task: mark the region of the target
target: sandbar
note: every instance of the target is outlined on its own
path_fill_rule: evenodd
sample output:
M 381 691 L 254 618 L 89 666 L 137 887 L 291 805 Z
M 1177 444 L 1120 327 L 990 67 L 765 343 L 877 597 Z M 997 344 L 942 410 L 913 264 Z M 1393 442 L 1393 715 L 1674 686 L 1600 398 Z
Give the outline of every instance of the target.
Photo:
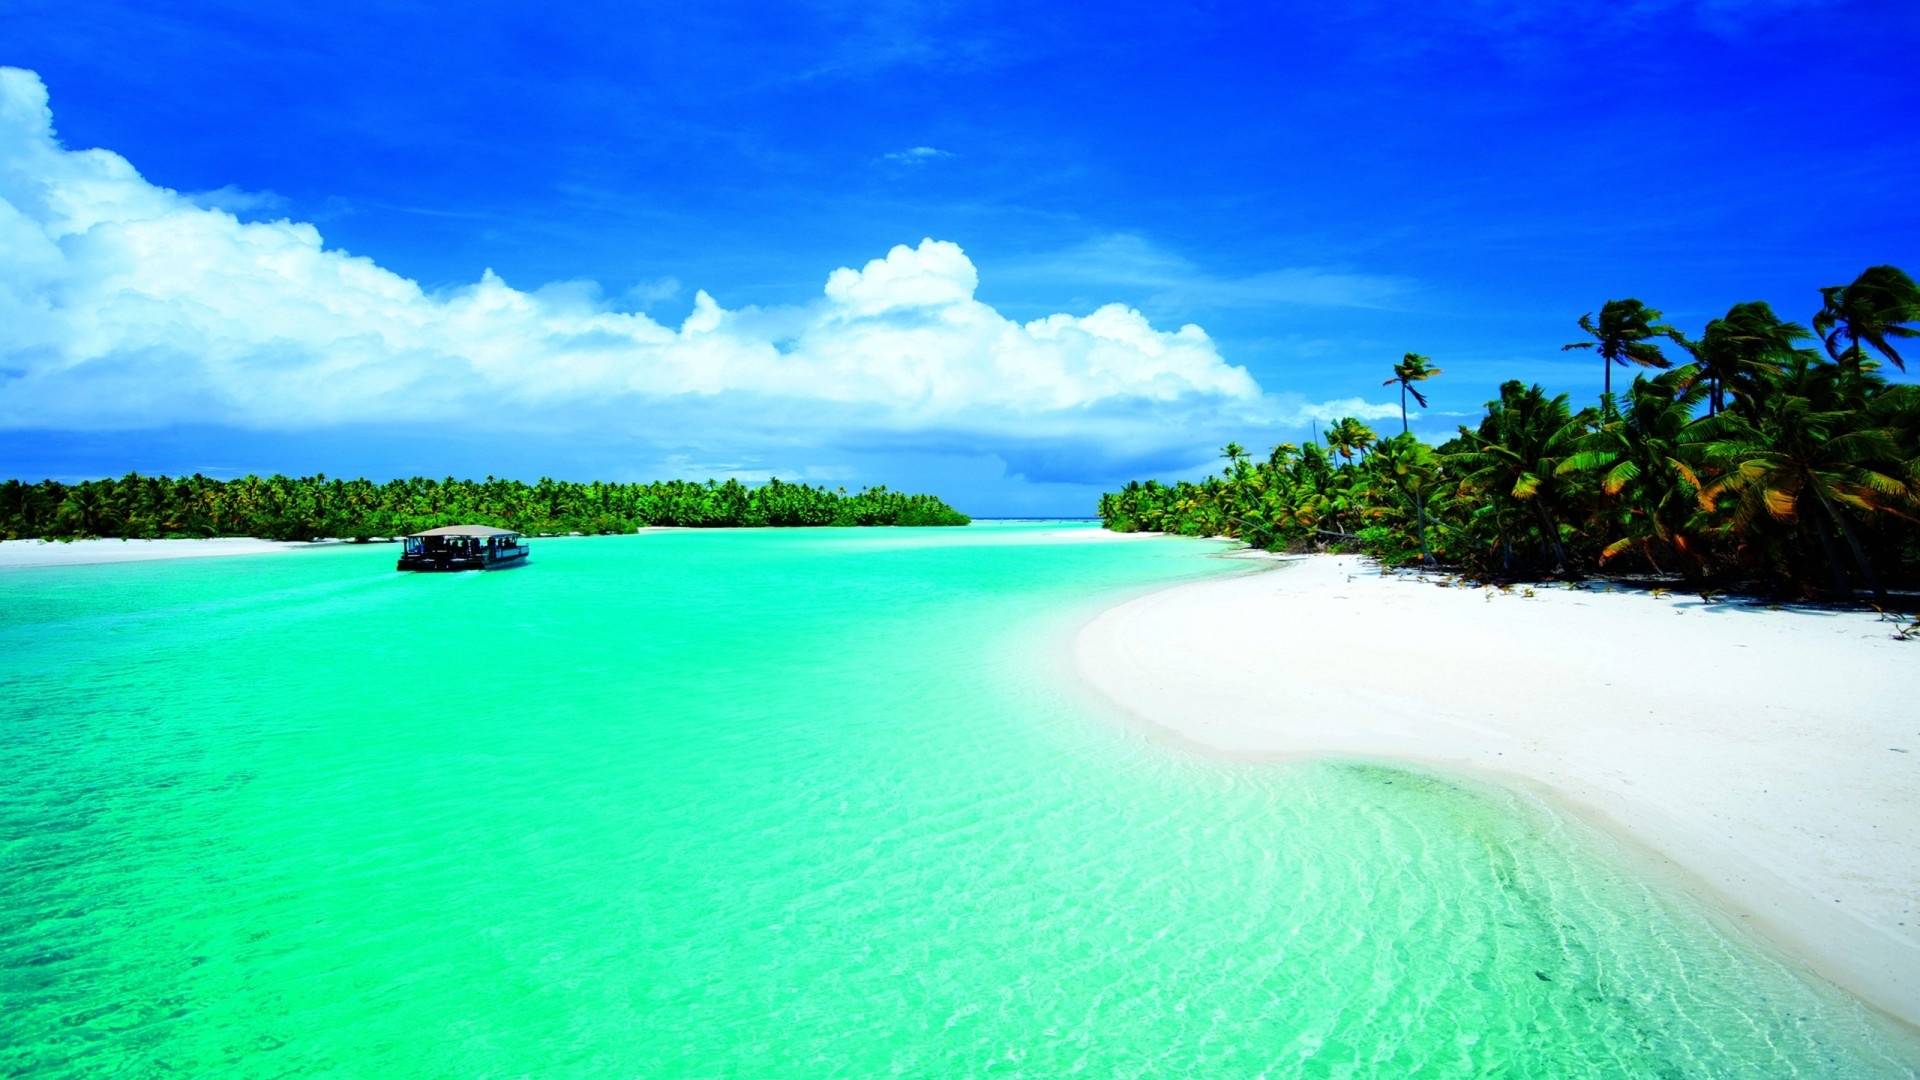
M 1182 585 L 1122 603 L 1086 624 L 1074 643 L 1075 666 L 1084 682 L 1158 734 L 1203 752 L 1257 758 L 1318 757 L 1405 761 L 1543 789 L 1564 805 L 1675 865 L 1695 891 L 1817 973 L 1909 1026 L 1920 1022 L 1920 641 L 1895 640 L 1896 625 L 1875 614 L 1608 588 L 1478 588 L 1409 572 L 1388 575 L 1358 556 L 1311 556 L 1278 568 Z
M 0 569 L 138 562 L 176 559 L 271 554 L 310 549 L 321 544 L 305 542 L 284 542 L 242 537 L 223 537 L 206 539 L 86 539 L 69 541 L 13 540 L 0 542 Z

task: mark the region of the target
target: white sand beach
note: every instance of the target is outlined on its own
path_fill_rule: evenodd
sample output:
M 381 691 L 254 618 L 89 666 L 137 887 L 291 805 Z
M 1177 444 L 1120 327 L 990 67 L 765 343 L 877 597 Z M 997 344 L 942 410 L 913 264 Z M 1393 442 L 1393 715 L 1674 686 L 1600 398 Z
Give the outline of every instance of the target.
M 17 540 L 0 542 L 0 569 L 135 562 L 175 559 L 270 554 L 309 549 L 319 545 L 313 543 L 273 541 L 240 537 L 225 537 L 208 539 L 90 539 L 69 541 Z
M 1184 585 L 1124 603 L 1086 625 L 1075 644 L 1075 662 L 1085 682 L 1162 735 L 1203 751 L 1239 756 L 1395 759 L 1460 770 L 1535 789 L 1671 862 L 1690 887 L 1815 971 L 1908 1024 L 1920 1024 L 1920 643 L 1893 639 L 1894 626 L 1873 614 L 1755 605 L 1688 594 L 1535 588 L 1534 592 L 1439 586 L 1414 574 L 1386 577 L 1359 557 L 1314 556 L 1276 570 Z

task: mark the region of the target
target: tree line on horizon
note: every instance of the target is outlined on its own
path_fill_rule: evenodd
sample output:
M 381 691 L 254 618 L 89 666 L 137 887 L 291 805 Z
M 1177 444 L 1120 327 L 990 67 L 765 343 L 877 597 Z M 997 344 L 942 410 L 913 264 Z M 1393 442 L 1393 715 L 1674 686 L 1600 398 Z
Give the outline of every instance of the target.
M 1647 572 L 1700 584 L 1749 584 L 1810 596 L 1920 587 L 1920 385 L 1889 382 L 1881 364 L 1907 370 L 1899 344 L 1920 336 L 1920 287 L 1896 266 L 1874 266 L 1847 285 L 1825 288 L 1810 327 L 1780 319 L 1764 300 L 1737 304 L 1691 339 L 1637 299 L 1612 300 L 1576 322 L 1587 337 L 1562 348 L 1597 351 L 1606 372 L 1599 405 L 1573 411 L 1566 396 L 1509 380 L 1478 423 L 1435 447 L 1410 433 L 1406 398 L 1427 404 L 1419 384 L 1442 373 L 1427 356 L 1408 352 L 1384 384 L 1400 387 L 1403 431 L 1386 439 L 1350 416 L 1303 444 L 1280 443 L 1261 461 L 1229 442 L 1225 469 L 1198 482 L 1133 482 L 1100 498 L 1098 515 L 1108 529 L 1236 538 L 1272 550 L 1362 551 L 1389 565 L 1445 565 L 1485 579 L 1571 578 L 1597 570 Z M 1611 386 L 1615 365 L 1639 369 L 1622 397 Z
M 773 479 L 762 485 L 674 480 L 647 483 L 567 482 L 544 478 L 535 484 L 489 477 L 484 481 L 416 478 L 382 483 L 325 477 L 249 476 L 227 482 L 198 475 L 176 478 L 129 473 L 126 477 L 76 483 L 6 481 L 0 484 L 0 539 L 175 538 L 246 536 L 278 540 L 395 537 L 446 525 L 480 524 L 515 530 L 527 535 L 624 533 L 646 526 L 717 527 L 804 526 L 959 526 L 971 520 L 934 496 L 909 494 L 878 486 L 852 493 Z

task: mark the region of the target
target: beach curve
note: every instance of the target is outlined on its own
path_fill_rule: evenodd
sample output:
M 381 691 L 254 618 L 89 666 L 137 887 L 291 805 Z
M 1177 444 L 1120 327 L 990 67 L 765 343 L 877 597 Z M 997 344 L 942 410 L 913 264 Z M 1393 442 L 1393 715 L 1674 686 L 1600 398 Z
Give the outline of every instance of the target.
M 1920 724 L 1910 707 L 1920 687 L 1920 643 L 1897 641 L 1876 614 L 1759 606 L 1682 594 L 1436 587 L 1437 578 L 1383 574 L 1359 556 L 1313 556 L 1271 573 L 1242 574 L 1184 584 L 1121 603 L 1082 626 L 1072 650 L 1081 681 L 1158 733 L 1202 752 L 1245 758 L 1361 758 L 1431 765 L 1543 790 L 1561 804 L 1673 865 L 1697 893 L 1810 969 L 1910 1027 L 1920 1027 Z

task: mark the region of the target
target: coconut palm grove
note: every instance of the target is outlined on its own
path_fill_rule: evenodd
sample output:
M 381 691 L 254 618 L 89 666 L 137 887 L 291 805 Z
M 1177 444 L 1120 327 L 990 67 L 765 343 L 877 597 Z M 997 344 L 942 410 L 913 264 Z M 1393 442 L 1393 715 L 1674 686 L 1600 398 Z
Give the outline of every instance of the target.
M 1230 442 L 1224 472 L 1195 483 L 1134 482 L 1099 499 L 1099 516 L 1110 530 L 1228 536 L 1273 550 L 1358 550 L 1389 564 L 1444 564 L 1484 578 L 1572 577 L 1600 568 L 1841 598 L 1920 582 L 1920 385 L 1889 382 L 1883 365 L 1906 371 L 1900 343 L 1920 336 L 1920 287 L 1900 268 L 1875 265 L 1848 284 L 1824 288 L 1809 326 L 1782 319 L 1764 300 L 1738 304 L 1691 338 L 1638 299 L 1612 300 L 1576 321 L 1586 337 L 1563 348 L 1596 352 L 1603 368 L 1599 405 L 1574 409 L 1567 394 L 1507 381 L 1480 421 L 1437 447 L 1418 440 L 1405 425 L 1406 396 L 1425 404 L 1419 384 L 1444 372 L 1425 356 L 1409 352 L 1385 382 L 1401 387 L 1402 433 L 1385 438 L 1350 416 L 1303 445 L 1281 443 L 1262 461 Z M 1614 366 L 1637 369 L 1623 394 L 1613 390 Z
M 287 541 L 332 537 L 365 541 L 454 524 L 486 524 L 534 535 L 565 533 L 613 534 L 650 526 L 683 527 L 965 525 L 970 520 L 937 498 L 874 487 L 853 493 L 775 480 L 751 487 L 731 478 L 725 482 L 581 483 L 543 479 L 536 484 L 488 477 L 484 482 L 415 478 L 378 484 L 365 479 L 257 477 L 223 481 L 199 475 L 177 478 L 131 474 L 123 478 L 77 483 L 8 481 L 0 485 L 0 538 L 191 538 L 245 536 Z

